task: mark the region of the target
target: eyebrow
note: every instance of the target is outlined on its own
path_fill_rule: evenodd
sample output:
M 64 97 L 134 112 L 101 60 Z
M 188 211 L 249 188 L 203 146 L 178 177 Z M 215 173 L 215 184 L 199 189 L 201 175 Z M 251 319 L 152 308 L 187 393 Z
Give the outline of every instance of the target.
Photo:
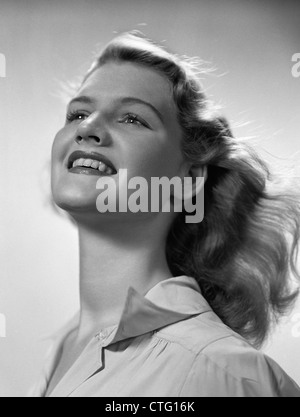
M 163 117 L 160 111 L 154 106 L 150 103 L 144 100 L 134 97 L 124 97 L 121 101 L 122 104 L 142 104 L 152 109 L 152 110 L 158 117 L 161 121 L 162 123 L 163 121 Z
M 79 96 L 81 97 L 76 97 L 69 102 L 69 106 L 75 103 L 76 103 L 80 102 L 78 103 L 90 104 L 94 104 L 95 102 L 95 100 L 90 97 L 86 96 Z
M 120 103 L 123 104 L 140 104 L 145 105 L 150 108 L 151 108 L 153 112 L 157 115 L 159 119 L 163 122 L 163 118 L 162 114 L 155 106 L 148 102 L 144 100 L 140 99 L 136 97 L 124 97 L 120 99 Z M 97 101 L 96 100 L 88 96 L 79 96 L 81 97 L 77 97 L 70 101 L 69 106 L 75 103 L 93 104 Z

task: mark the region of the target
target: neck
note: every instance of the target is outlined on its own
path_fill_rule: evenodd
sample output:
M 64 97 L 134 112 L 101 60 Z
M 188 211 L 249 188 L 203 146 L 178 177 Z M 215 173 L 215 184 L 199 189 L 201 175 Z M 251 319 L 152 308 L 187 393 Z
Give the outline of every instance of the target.
M 78 221 L 80 256 L 80 302 L 81 306 L 80 323 L 78 334 L 78 339 L 84 339 L 107 327 L 118 324 L 123 310 L 129 287 L 131 286 L 144 295 L 153 287 L 160 282 L 172 276 L 167 263 L 165 252 L 165 246 L 167 234 L 166 223 L 157 218 L 150 220 L 132 223 L 110 221 L 97 227 Z M 157 225 L 158 221 L 162 224 Z

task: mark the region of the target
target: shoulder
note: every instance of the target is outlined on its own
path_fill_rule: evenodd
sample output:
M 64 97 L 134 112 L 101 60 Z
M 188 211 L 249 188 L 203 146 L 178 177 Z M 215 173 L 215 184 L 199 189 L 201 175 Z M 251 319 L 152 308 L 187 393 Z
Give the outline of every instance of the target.
M 238 341 L 246 342 L 242 338 L 231 329 L 223 323 L 213 311 L 210 310 L 203 313 L 178 322 L 163 328 L 156 332 L 159 337 L 166 339 L 181 346 L 183 349 L 187 350 L 196 355 L 197 355 L 206 350 L 209 346 L 213 346 L 219 342 L 223 344 L 224 339 L 229 339 L 230 343 L 235 343 Z
M 300 389 L 276 363 L 262 352 L 257 350 L 241 337 L 225 325 L 214 313 L 211 311 L 167 327 L 158 332 L 157 336 L 168 340 L 180 346 L 180 355 L 184 351 L 189 352 L 189 360 L 193 358 L 189 371 L 182 389 L 181 396 L 236 397 L 300 397 Z

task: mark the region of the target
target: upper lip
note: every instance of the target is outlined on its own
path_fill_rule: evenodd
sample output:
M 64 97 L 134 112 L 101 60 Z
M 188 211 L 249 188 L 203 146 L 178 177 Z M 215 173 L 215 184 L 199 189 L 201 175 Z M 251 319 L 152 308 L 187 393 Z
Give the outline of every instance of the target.
M 68 169 L 72 168 L 74 162 L 79 159 L 90 159 L 99 161 L 105 164 L 106 166 L 111 168 L 114 172 L 115 173 L 117 173 L 117 171 L 113 164 L 107 157 L 102 154 L 96 152 L 92 152 L 74 151 L 70 156 L 68 162 Z

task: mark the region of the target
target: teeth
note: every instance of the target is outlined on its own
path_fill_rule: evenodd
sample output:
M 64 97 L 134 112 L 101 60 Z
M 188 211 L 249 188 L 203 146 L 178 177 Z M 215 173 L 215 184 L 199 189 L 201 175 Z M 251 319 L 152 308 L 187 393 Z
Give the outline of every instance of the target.
M 87 167 L 91 167 L 91 166 L 93 162 L 91 159 L 88 159 L 84 161 L 83 166 Z
M 102 162 L 90 159 L 85 159 L 81 158 L 73 162 L 73 168 L 80 166 L 90 168 L 90 167 L 97 170 L 97 168 L 100 172 L 105 173 L 109 175 L 112 175 L 114 171 L 112 169 Z
M 103 163 L 101 162 L 98 169 L 99 169 L 100 172 L 105 172 L 107 170 L 107 166 Z
M 97 169 L 99 168 L 100 162 L 98 161 L 93 161 L 91 165 L 92 168 Z
M 75 161 L 74 160 L 73 167 L 82 166 L 83 166 L 84 160 L 85 159 L 79 159 Z

